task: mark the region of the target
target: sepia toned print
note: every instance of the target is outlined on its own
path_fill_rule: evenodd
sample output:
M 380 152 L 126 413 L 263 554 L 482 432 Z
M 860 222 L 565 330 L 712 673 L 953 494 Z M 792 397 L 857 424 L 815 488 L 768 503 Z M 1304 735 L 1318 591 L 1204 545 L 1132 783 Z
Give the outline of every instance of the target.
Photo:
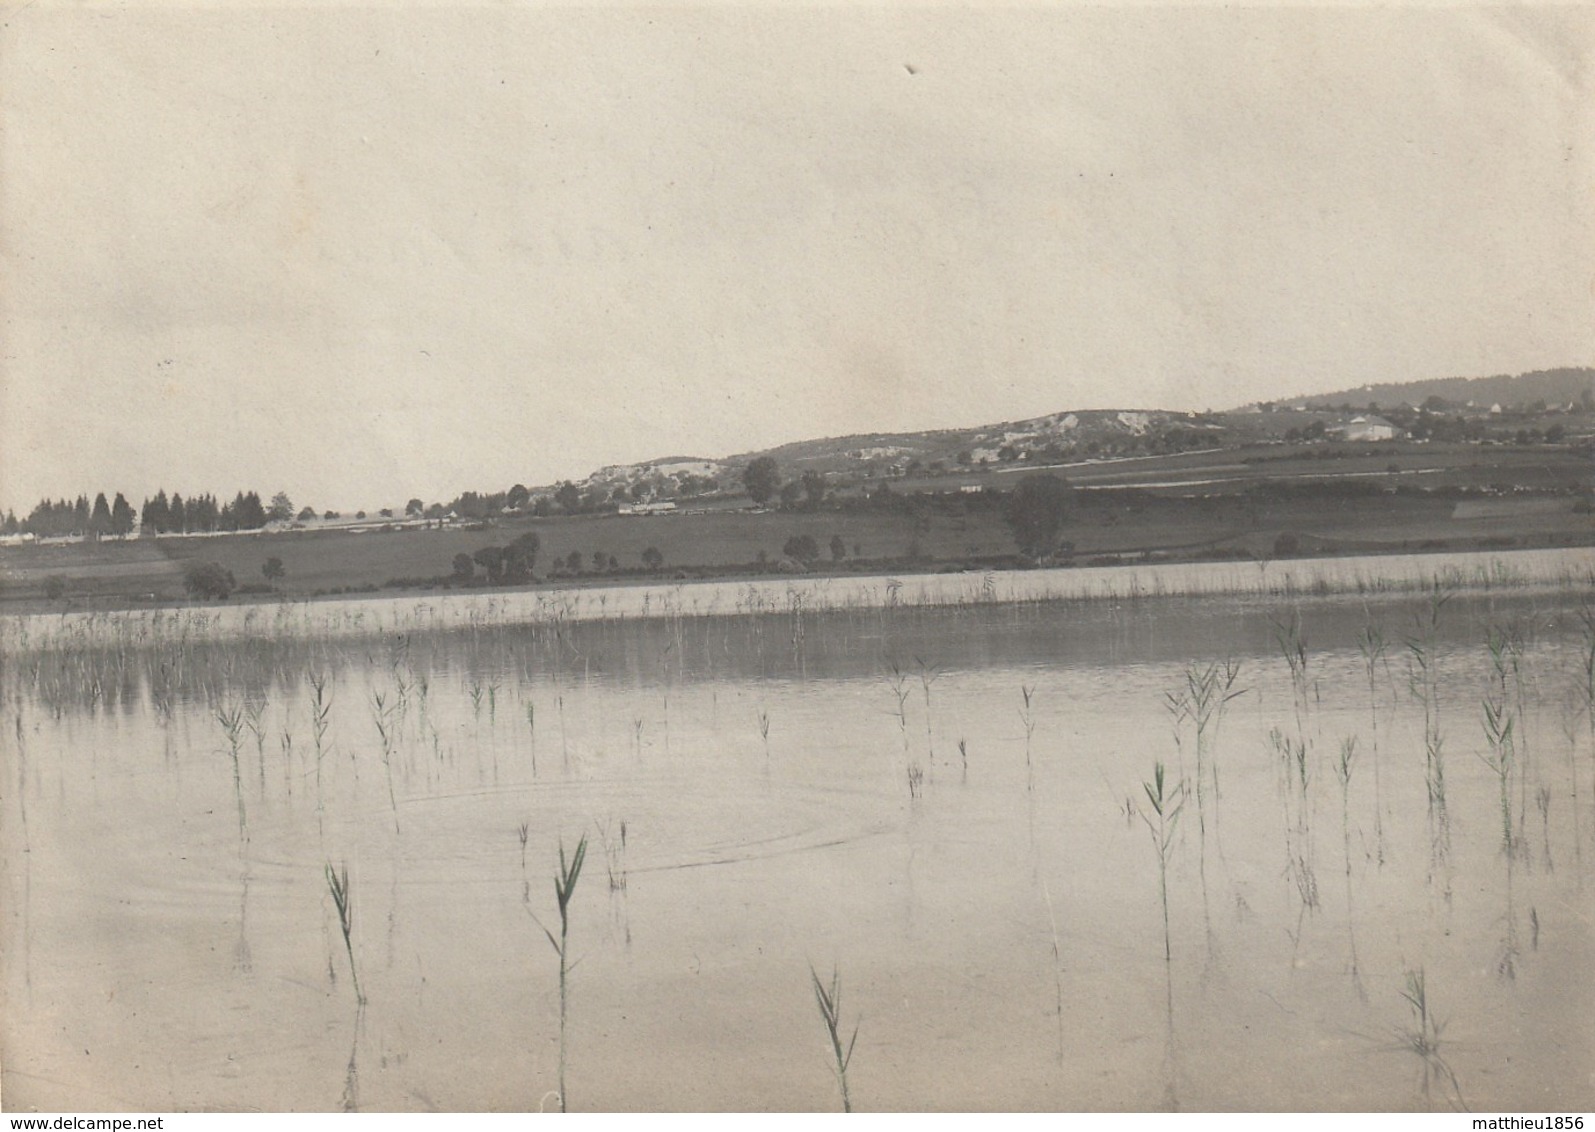
M 1592 1107 L 1595 821 L 1595 340 L 1590 67 L 1595 17 L 1577 8 L 709 6 L 85 7 L 38 3 L 0 13 L 0 876 L 0 1101 L 9 1112 L 1310 1111 L 1578 1112 Z

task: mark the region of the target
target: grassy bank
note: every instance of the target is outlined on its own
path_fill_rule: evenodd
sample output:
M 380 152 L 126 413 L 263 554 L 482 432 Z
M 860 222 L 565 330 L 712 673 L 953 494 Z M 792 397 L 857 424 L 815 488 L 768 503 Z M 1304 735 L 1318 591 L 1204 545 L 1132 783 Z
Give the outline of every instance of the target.
M 184 600 L 183 571 L 195 563 L 216 562 L 233 574 L 244 595 L 292 599 L 465 585 L 451 576 L 454 559 L 535 531 L 541 543 L 535 570 L 540 581 L 563 585 L 794 573 L 875 573 L 908 570 L 998 569 L 1021 565 L 998 505 L 956 495 L 926 496 L 904 510 L 720 511 L 642 516 L 609 515 L 505 520 L 491 527 L 302 531 L 41 544 L 0 548 L 0 599 L 9 610 L 118 608 Z M 1458 498 L 1442 493 L 1359 490 L 1331 487 L 1185 497 L 1135 490 L 1080 490 L 1065 532 L 1076 565 L 1234 558 L 1263 561 L 1286 557 L 1595 545 L 1595 519 L 1577 510 L 1575 495 Z M 820 560 L 800 566 L 782 558 L 785 544 L 795 536 L 810 536 L 821 550 Z M 268 581 L 262 569 L 271 558 L 281 562 L 282 574 Z M 657 548 L 664 565 L 650 571 L 642 556 Z

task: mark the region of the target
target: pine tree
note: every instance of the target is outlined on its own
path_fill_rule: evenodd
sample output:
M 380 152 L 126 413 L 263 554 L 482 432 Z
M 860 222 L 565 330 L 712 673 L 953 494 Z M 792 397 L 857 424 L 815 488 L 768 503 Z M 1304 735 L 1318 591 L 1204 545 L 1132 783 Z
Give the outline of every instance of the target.
M 109 505 L 103 492 L 99 492 L 96 497 L 89 525 L 89 532 L 93 537 L 98 538 L 110 533 L 112 528 L 112 519 Z
M 135 526 L 136 518 L 135 512 L 122 493 L 117 491 L 110 512 L 110 529 L 113 534 L 123 536 L 130 534 Z

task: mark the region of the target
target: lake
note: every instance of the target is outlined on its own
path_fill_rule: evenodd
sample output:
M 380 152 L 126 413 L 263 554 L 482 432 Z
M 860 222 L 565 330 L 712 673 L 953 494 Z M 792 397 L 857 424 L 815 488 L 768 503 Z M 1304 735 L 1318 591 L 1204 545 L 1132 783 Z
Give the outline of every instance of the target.
M 840 1108 L 837 1060 L 814 993 L 836 976 L 848 1095 L 856 1109 L 1443 1109 L 1569 1111 L 1595 1108 L 1595 936 L 1589 890 L 1595 855 L 1595 751 L 1589 563 L 1568 552 L 624 588 L 8 619 L 4 631 L 3 1091 L 8 1110 L 523 1110 L 559 1106 L 561 1051 L 558 868 L 586 838 L 586 857 L 568 904 L 565 1099 L 573 1110 Z

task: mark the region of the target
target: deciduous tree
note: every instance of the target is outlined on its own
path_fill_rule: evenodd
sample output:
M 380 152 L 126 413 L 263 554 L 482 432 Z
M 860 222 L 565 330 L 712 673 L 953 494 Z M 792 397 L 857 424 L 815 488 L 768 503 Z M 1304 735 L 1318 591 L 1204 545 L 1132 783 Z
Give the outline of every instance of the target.
M 763 456 L 752 460 L 742 473 L 742 482 L 751 500 L 756 504 L 761 506 L 774 496 L 779 487 L 780 479 L 778 466 L 773 457 Z
M 1034 557 L 1045 558 L 1057 549 L 1066 518 L 1072 494 L 1067 482 L 1051 473 L 1024 477 L 1010 496 L 1005 507 L 1004 517 L 1021 551 Z

